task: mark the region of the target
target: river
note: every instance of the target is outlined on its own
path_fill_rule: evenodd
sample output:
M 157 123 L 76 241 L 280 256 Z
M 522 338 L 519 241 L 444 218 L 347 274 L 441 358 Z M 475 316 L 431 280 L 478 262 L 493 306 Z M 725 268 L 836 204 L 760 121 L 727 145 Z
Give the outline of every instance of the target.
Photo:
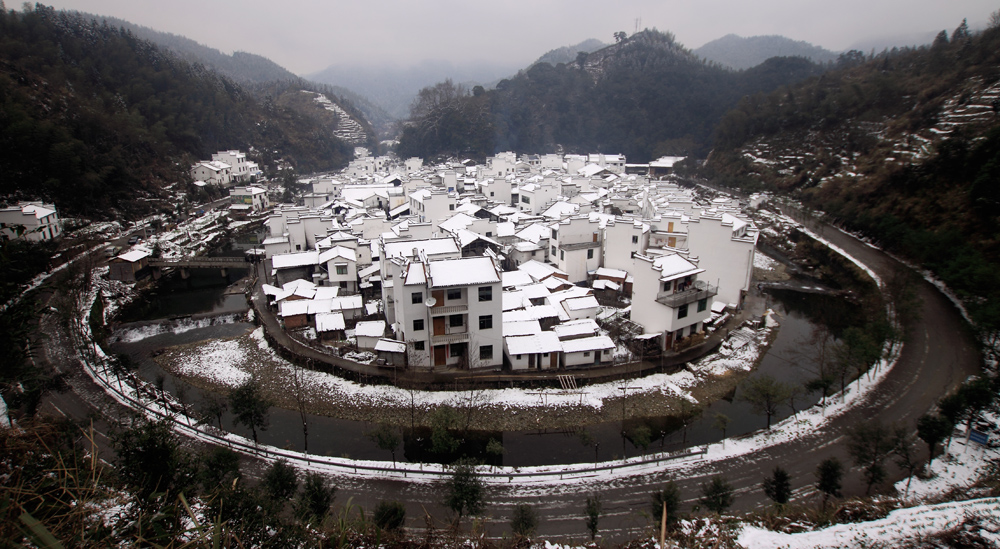
M 497 465 L 524 466 L 612 460 L 643 453 L 631 440 L 645 426 L 650 436 L 647 451 L 672 451 L 721 440 L 722 432 L 714 426 L 718 413 L 730 418 L 725 434 L 731 438 L 765 427 L 766 417 L 753 412 L 749 404 L 741 400 L 739 386 L 732 394 L 707 406 L 684 427 L 677 417 L 652 417 L 608 422 L 586 428 L 587 436 L 573 431 L 551 431 L 479 432 L 467 433 L 455 455 L 468 454 Z M 831 314 L 831 309 L 843 309 L 842 299 L 824 295 L 775 290 L 765 294 L 780 323 L 776 338 L 751 376 L 770 375 L 789 384 L 800 386 L 816 375 L 810 369 L 810 357 L 815 355 L 815 347 L 809 342 L 810 336 L 820 319 L 843 318 L 842 314 Z M 188 280 L 169 279 L 140 307 L 129 308 L 127 320 L 149 320 L 180 315 L 220 314 L 247 311 L 247 304 L 243 294 L 227 295 L 228 285 L 217 270 L 204 269 L 200 274 L 196 269 Z M 254 328 L 252 323 L 240 321 L 199 327 L 192 322 L 181 332 L 164 333 L 129 343 L 117 342 L 112 345 L 112 352 L 129 354 L 139 365 L 140 375 L 155 383 L 162 376 L 164 388 L 196 409 L 203 398 L 201 391 L 178 380 L 161 369 L 151 357 L 154 352 L 167 347 L 211 339 L 236 337 Z M 365 435 L 376 427 L 372 423 L 312 415 L 308 417 L 310 453 L 359 459 L 390 460 L 391 452 L 380 449 Z M 289 449 L 302 449 L 303 438 L 300 415 L 294 411 L 272 407 L 270 411 L 270 428 L 257 434 L 262 443 Z M 402 433 L 403 443 L 395 458 L 410 461 L 431 461 L 451 458 L 429 454 L 429 430 Z M 485 450 L 490 438 L 503 442 L 503 456 L 488 455 Z M 819 394 L 801 395 L 795 405 L 800 410 L 818 402 Z M 223 417 L 224 427 L 249 437 L 249 429 L 233 426 L 231 413 Z M 772 420 L 776 422 L 792 414 L 791 409 L 786 405 Z M 220 253 L 242 253 L 237 247 Z M 836 334 L 842 325 L 832 327 Z

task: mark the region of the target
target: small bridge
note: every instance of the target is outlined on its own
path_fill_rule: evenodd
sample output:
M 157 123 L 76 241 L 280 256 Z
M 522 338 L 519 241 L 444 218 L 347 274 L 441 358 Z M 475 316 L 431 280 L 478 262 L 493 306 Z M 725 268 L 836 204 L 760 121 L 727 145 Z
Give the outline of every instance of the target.
M 246 257 L 220 257 L 192 256 L 194 257 L 174 258 L 148 258 L 148 266 L 155 267 L 161 268 L 170 267 L 193 268 L 230 268 L 249 267 L 250 263 Z
M 216 268 L 221 270 L 222 276 L 228 279 L 228 269 L 235 268 L 253 268 L 249 257 L 221 257 L 194 256 L 181 258 L 149 258 L 147 264 L 152 270 L 154 279 L 158 279 L 163 268 L 179 268 L 181 279 L 187 279 L 190 275 L 190 269 L 201 268 Z

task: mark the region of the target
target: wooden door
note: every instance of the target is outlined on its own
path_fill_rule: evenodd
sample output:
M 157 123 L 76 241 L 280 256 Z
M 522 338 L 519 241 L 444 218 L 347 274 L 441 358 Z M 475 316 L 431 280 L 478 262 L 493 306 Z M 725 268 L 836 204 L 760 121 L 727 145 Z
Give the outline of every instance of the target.
M 438 290 L 436 291 L 432 291 L 432 296 L 436 301 L 434 307 L 439 307 L 444 306 L 445 302 L 445 292 L 442 290 Z
M 442 316 L 433 318 L 433 331 L 435 336 L 446 335 L 446 318 Z
M 434 347 L 434 366 L 446 366 L 447 357 L 446 346 L 444 345 Z
M 554 352 L 550 352 L 550 368 L 554 369 L 558 367 L 558 353 Z

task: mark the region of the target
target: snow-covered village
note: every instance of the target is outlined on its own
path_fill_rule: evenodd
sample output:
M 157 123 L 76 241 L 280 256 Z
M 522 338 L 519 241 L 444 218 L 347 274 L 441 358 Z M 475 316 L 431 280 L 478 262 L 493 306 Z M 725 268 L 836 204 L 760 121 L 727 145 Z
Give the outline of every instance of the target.
M 469 75 L 467 87 L 446 76 L 407 91 L 359 92 L 338 85 L 345 72 L 298 77 L 263 57 L 239 51 L 231 55 L 129 22 L 38 6 L 0 12 L 0 57 L 21 72 L 0 118 L 11 148 L 0 159 L 11 175 L 0 200 L 0 339 L 6 362 L 0 380 L 0 536 L 13 546 L 631 548 L 1000 547 L 1000 315 L 1000 265 L 994 241 L 1000 85 L 991 71 L 1000 65 L 1000 10 L 914 46 L 835 53 L 778 36 L 726 37 L 689 51 L 672 33 L 649 28 L 551 51 L 507 78 Z M 63 106 L 30 90 L 57 90 Z M 684 91 L 664 84 L 692 73 Z

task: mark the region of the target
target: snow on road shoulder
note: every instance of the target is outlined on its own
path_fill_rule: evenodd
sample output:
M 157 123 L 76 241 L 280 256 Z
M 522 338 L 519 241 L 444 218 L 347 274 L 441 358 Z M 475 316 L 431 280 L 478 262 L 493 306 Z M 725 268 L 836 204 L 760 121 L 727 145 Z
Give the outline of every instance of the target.
M 738 543 L 746 549 L 780 548 L 784 549 L 842 547 L 853 547 L 886 546 L 910 540 L 917 540 L 961 525 L 966 519 L 976 516 L 983 520 L 983 529 L 978 533 L 995 544 L 1000 544 L 1000 498 L 981 499 L 915 507 L 895 510 L 883 519 L 867 522 L 835 525 L 821 530 L 792 534 L 779 533 L 752 526 L 745 527 L 738 538 Z

